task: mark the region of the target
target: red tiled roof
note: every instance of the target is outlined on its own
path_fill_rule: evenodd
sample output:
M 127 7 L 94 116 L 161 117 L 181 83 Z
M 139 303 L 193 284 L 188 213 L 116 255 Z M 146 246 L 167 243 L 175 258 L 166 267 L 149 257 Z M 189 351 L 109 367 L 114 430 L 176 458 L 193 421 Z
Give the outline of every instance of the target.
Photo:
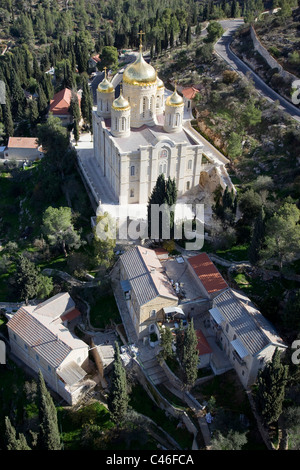
M 99 54 L 98 55 L 92 56 L 92 59 L 97 62 L 101 62 L 101 60 Z
M 202 253 L 188 259 L 191 266 L 194 270 L 200 281 L 203 285 L 207 292 L 210 294 L 220 291 L 229 287 L 219 272 L 206 253 Z
M 212 353 L 212 350 L 202 331 L 200 330 L 196 330 L 196 335 L 198 340 L 197 349 L 200 357 L 201 354 L 202 355 Z
M 72 91 L 68 88 L 64 88 L 64 89 L 55 94 L 53 98 L 50 102 L 50 107 L 49 112 L 50 112 L 54 115 L 66 115 L 70 114 L 69 109 L 71 103 Z M 80 103 L 80 96 L 78 95 L 79 105 Z
M 30 148 L 37 149 L 38 145 L 37 138 L 25 137 L 9 137 L 7 148 Z
M 68 320 L 66 321 L 71 321 L 76 318 L 80 316 L 81 314 L 81 312 L 77 309 L 75 308 L 63 315 L 61 317 L 63 321 Z
M 199 91 L 199 90 L 193 87 L 188 87 L 190 88 L 183 88 L 181 92 L 182 92 L 183 96 L 184 96 L 188 99 L 193 99 Z

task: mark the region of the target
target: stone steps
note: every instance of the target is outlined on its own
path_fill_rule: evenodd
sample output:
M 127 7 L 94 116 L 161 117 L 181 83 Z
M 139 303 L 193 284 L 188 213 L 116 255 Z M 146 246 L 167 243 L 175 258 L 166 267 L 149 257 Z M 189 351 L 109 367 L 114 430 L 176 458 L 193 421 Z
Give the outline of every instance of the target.
M 142 361 L 142 362 L 144 369 L 148 376 L 155 385 L 157 385 L 168 381 L 167 377 L 164 371 L 159 364 L 156 358 L 151 359 Z

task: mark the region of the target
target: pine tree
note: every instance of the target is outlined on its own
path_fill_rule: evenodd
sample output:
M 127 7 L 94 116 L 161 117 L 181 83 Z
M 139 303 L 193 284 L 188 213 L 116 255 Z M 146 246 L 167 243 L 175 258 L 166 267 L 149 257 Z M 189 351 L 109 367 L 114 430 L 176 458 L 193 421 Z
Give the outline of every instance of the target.
M 276 347 L 271 361 L 266 364 L 265 368 L 259 371 L 257 379 L 257 401 L 258 407 L 266 424 L 269 424 L 278 420 L 282 412 L 282 407 L 285 396 L 285 388 L 287 383 L 289 366 L 281 364 L 281 351 Z
M 39 425 L 38 448 L 42 450 L 61 450 L 61 444 L 59 431 L 58 427 L 57 414 L 56 409 L 51 396 L 49 392 L 46 387 L 42 373 L 39 370 L 38 379 L 38 397 L 39 419 Z
M 115 343 L 115 351 L 113 369 L 111 381 L 111 385 L 109 394 L 107 402 L 111 415 L 112 419 L 118 426 L 122 425 L 126 417 L 129 399 L 127 389 L 127 385 L 126 372 L 122 364 L 120 354 L 119 347 L 117 343 Z
M 184 341 L 182 363 L 182 367 L 184 372 L 184 376 L 183 380 L 186 386 L 189 388 L 194 384 L 197 378 L 199 358 L 197 348 L 198 342 L 192 319 L 184 333 Z

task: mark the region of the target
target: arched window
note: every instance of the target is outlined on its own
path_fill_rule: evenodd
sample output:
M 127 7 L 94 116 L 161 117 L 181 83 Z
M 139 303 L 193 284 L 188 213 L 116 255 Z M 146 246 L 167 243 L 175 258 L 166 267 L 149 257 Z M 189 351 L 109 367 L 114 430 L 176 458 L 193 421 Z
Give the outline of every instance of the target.
M 176 113 L 175 118 L 175 125 L 176 127 L 180 125 L 180 114 L 178 113 Z
M 103 103 L 101 98 L 100 103 L 100 109 L 102 112 L 102 105 Z
M 109 105 L 107 100 L 106 107 L 107 112 L 109 109 Z
M 145 117 L 146 109 L 146 97 L 143 98 L 143 104 L 142 115 L 143 119 Z
M 115 130 L 118 130 L 118 120 L 119 119 L 115 118 Z
M 156 108 L 159 108 L 160 106 L 160 98 L 159 94 L 156 98 Z
M 134 176 L 135 174 L 135 167 L 136 166 L 132 165 L 130 171 L 131 176 Z
M 190 188 L 190 182 L 189 180 L 186 184 L 186 189 L 189 190 Z
M 169 114 L 169 126 L 171 126 L 171 118 L 172 118 L 171 114 Z
M 188 170 L 192 170 L 192 160 L 189 160 L 188 163 Z
M 151 118 L 153 114 L 153 102 L 154 98 L 152 95 L 150 99 L 149 115 Z
M 125 117 L 122 117 L 122 125 L 121 123 L 122 127 L 123 132 L 125 129 L 125 124 L 126 122 Z
M 130 196 L 131 198 L 134 197 L 134 189 L 131 189 L 130 192 Z

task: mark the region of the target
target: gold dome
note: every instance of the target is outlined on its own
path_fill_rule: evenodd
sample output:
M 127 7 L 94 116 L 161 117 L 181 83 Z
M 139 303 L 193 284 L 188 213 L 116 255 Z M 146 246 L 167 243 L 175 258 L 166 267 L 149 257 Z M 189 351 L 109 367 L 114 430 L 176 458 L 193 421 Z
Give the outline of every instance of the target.
M 164 88 L 164 83 L 158 76 L 157 79 L 157 88 Z
M 123 82 L 133 85 L 146 86 L 150 85 L 155 84 L 157 79 L 157 75 L 155 69 L 149 64 L 144 60 L 142 53 L 142 47 L 140 47 L 140 51 L 138 56 L 135 62 L 126 68 L 123 74 Z
M 177 93 L 176 88 L 172 95 L 167 98 L 166 101 L 166 105 L 171 106 L 182 106 L 184 103 L 183 98 Z
M 117 98 L 113 101 L 112 108 L 118 111 L 130 109 L 130 104 L 123 96 L 121 92 L 118 98 Z
M 109 93 L 114 92 L 114 88 L 112 84 L 108 81 L 109 80 L 105 77 L 101 83 L 99 83 L 97 90 L 100 92 L 105 93 Z

